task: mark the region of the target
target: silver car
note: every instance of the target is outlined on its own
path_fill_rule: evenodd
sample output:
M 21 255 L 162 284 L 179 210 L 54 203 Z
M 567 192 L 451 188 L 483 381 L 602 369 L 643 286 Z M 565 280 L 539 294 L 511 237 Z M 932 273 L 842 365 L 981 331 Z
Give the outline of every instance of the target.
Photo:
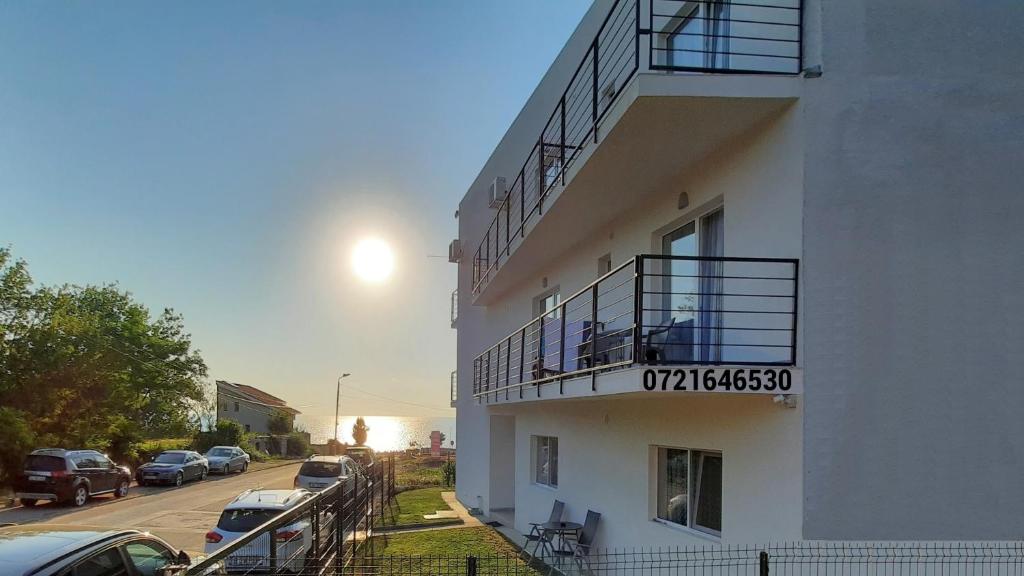
M 294 487 L 316 492 L 322 491 L 337 482 L 346 482 L 355 477 L 357 466 L 355 462 L 347 456 L 312 456 L 303 463 L 294 480 Z
M 245 472 L 250 461 L 250 456 L 240 448 L 236 446 L 214 446 L 206 452 L 205 457 L 208 462 L 210 473 L 218 473 L 227 474 L 234 471 Z

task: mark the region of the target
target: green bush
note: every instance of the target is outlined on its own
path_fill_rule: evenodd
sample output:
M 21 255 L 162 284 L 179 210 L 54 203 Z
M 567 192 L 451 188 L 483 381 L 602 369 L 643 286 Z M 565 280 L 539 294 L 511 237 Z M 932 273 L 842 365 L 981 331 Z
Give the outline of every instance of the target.
M 195 447 L 198 452 L 204 453 L 212 447 L 220 445 L 225 446 L 238 446 L 246 449 L 242 445 L 245 434 L 241 424 L 232 420 L 218 420 L 213 430 L 205 432 L 198 432 L 195 439 Z
M 454 486 L 456 479 L 456 465 L 454 461 L 447 461 L 441 468 L 444 486 Z
M 5 407 L 0 407 L 0 430 L 2 430 L 3 438 L 0 442 L 0 484 L 4 484 L 12 480 L 14 475 L 21 472 L 22 466 L 26 455 L 34 449 L 34 438 L 24 413 Z
M 286 456 L 294 458 L 305 458 L 311 455 L 313 451 L 305 434 L 298 432 L 291 432 L 287 438 Z
M 187 438 L 177 438 L 175 439 L 156 439 L 143 441 L 135 445 L 126 453 L 124 462 L 119 462 L 127 465 L 134 470 L 140 465 L 147 462 L 160 453 L 166 450 L 181 450 L 192 449 L 193 441 Z

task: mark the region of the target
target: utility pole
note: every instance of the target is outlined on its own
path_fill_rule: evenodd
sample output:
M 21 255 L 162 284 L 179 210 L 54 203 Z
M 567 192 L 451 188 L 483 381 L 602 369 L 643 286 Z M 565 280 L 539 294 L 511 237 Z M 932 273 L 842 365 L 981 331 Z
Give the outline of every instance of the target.
M 336 412 L 334 430 L 334 439 L 337 444 L 338 441 L 339 412 L 340 404 L 340 392 L 341 380 L 351 375 L 348 373 L 344 373 L 339 377 L 337 381 L 336 398 Z

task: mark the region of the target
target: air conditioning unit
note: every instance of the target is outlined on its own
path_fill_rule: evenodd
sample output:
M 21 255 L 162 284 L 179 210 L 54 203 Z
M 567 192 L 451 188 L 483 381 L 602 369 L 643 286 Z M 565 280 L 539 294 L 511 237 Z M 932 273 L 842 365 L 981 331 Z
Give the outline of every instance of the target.
M 462 250 L 461 243 L 459 239 L 455 239 L 450 242 L 449 248 L 449 254 L 448 258 L 450 263 L 457 263 L 461 260 L 462 254 Z
M 489 206 L 493 209 L 499 208 L 506 199 L 507 193 L 506 181 L 504 177 L 496 177 L 490 186 L 489 193 Z

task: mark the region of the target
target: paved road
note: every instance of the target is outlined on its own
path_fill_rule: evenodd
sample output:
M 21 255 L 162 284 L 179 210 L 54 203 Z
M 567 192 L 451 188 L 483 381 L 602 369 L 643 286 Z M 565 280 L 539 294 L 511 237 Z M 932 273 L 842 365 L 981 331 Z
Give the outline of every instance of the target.
M 194 555 L 203 551 L 205 533 L 214 526 L 225 504 L 247 488 L 291 488 L 298 467 L 296 463 L 274 468 L 225 476 L 210 475 L 205 482 L 192 482 L 180 488 L 166 487 L 133 487 L 126 499 L 114 499 L 108 496 L 97 497 L 84 508 L 40 504 L 31 509 L 20 506 L 0 511 L 0 523 L 35 523 L 40 522 L 118 528 L 133 528 L 148 531 L 165 539 L 174 546 Z

